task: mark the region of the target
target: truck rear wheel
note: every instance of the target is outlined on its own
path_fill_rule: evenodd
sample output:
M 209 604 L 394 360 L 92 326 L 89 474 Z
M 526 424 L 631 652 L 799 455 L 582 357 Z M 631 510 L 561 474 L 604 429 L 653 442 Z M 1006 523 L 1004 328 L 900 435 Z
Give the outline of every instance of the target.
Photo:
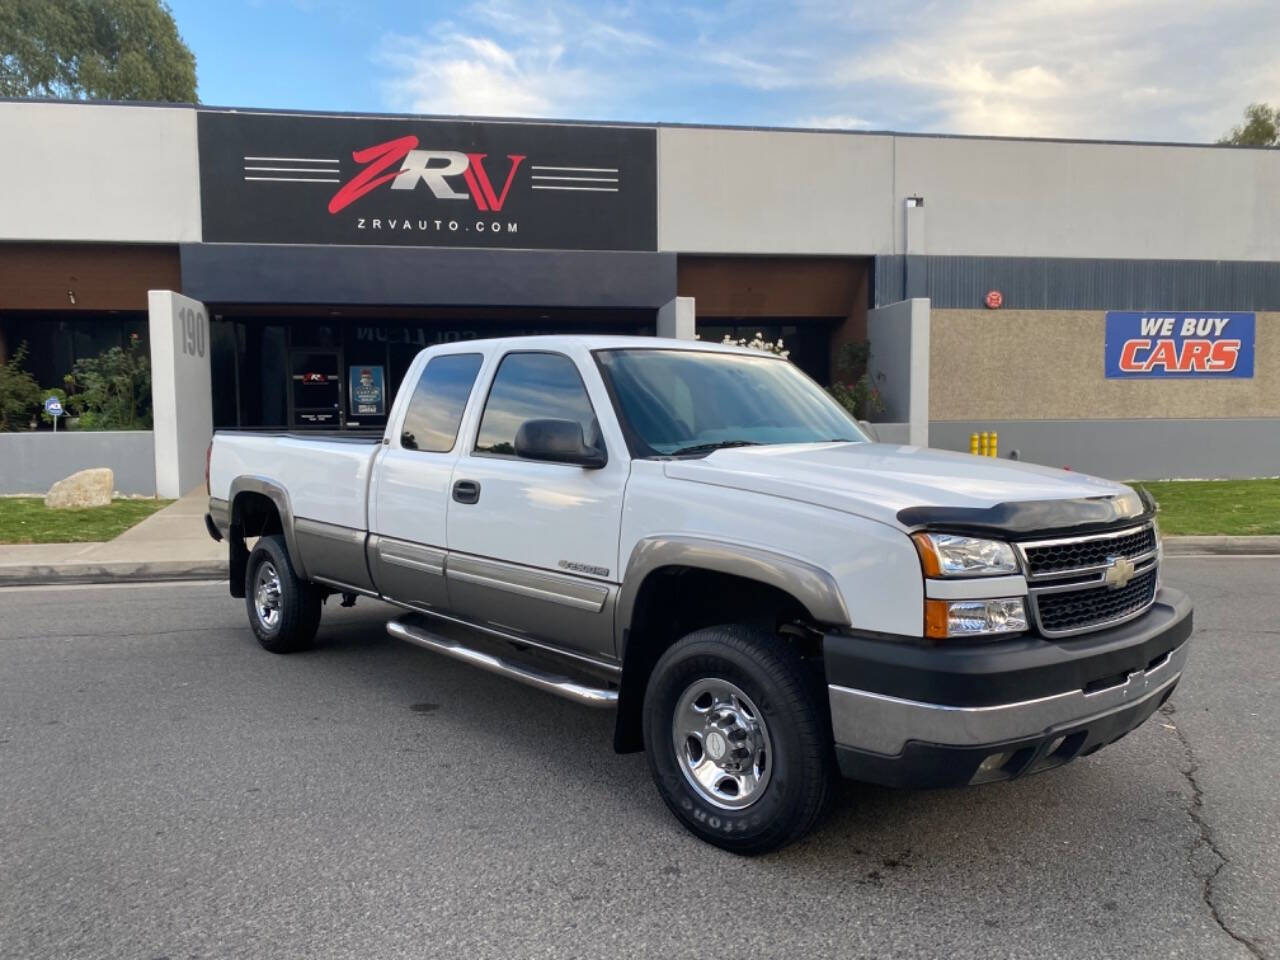
M 698 837 L 734 853 L 759 854 L 787 845 L 811 831 L 825 809 L 832 784 L 831 742 L 820 687 L 809 668 L 786 642 L 767 631 L 736 624 L 698 630 L 666 650 L 650 675 L 644 703 L 644 738 L 650 769 L 662 798 L 680 821 Z
M 245 596 L 250 624 L 261 646 L 268 651 L 281 654 L 295 652 L 310 648 L 319 624 L 322 600 L 320 592 L 311 584 L 298 577 L 291 562 L 283 537 L 278 535 L 260 537 L 247 563 Z

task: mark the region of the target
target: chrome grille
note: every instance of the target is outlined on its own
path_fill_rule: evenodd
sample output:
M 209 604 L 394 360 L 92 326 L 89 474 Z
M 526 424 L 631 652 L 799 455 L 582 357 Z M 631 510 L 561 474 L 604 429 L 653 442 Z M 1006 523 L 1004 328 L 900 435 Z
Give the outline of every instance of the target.
M 1154 526 L 1150 523 L 1107 533 L 1016 544 L 1028 580 L 1030 611 L 1035 625 L 1045 637 L 1059 637 L 1088 632 L 1121 623 L 1140 615 L 1154 603 L 1158 577 L 1158 543 Z M 1131 576 L 1126 583 L 1108 582 L 1108 572 L 1116 561 L 1122 559 L 1132 565 Z
M 1114 589 L 1106 586 L 1077 590 L 1048 593 L 1035 597 L 1036 614 L 1042 630 L 1051 634 L 1063 634 L 1096 627 L 1101 624 L 1120 622 L 1145 610 L 1153 602 L 1156 584 L 1156 571 L 1153 566 L 1144 573 L 1137 575 L 1124 588 Z
M 1110 557 L 1121 556 L 1133 559 L 1154 553 L 1156 546 L 1154 528 L 1149 525 L 1139 529 L 1095 537 L 1053 541 L 1024 547 L 1028 573 L 1034 577 L 1047 576 L 1105 564 Z

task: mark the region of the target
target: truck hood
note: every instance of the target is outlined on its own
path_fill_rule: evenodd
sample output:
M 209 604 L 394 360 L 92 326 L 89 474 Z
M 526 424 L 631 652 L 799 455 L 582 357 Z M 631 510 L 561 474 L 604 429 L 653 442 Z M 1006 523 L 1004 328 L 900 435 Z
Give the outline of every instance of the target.
M 666 461 L 663 469 L 670 478 L 802 501 L 909 529 L 928 525 L 987 529 L 1012 535 L 1111 522 L 1143 514 L 1148 508 L 1133 490 L 1123 484 L 1070 471 L 1038 465 L 911 446 L 873 443 L 769 445 L 724 449 L 702 458 Z

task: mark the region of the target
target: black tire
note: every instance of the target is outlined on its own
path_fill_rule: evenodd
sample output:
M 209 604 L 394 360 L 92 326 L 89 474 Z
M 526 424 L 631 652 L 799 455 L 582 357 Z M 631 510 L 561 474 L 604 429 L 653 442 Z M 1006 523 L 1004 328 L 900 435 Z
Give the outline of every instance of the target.
M 644 737 L 649 766 L 659 793 L 676 817 L 696 836 L 726 850 L 747 855 L 766 853 L 798 840 L 814 827 L 826 809 L 833 785 L 833 751 L 823 687 L 815 673 L 784 640 L 767 631 L 737 624 L 701 629 L 683 638 L 662 655 L 649 678 L 643 708 Z M 703 682 L 737 688 L 763 720 L 772 754 L 760 768 L 769 774 L 758 778 L 758 797 L 748 793 L 727 802 L 749 802 L 739 809 L 727 809 L 713 801 L 710 787 L 696 788 L 685 771 L 692 748 L 676 746 L 677 710 L 698 709 L 697 702 L 681 705 L 703 687 Z M 693 738 L 714 752 L 710 736 Z M 759 746 L 764 740 L 750 740 Z
M 311 648 L 321 617 L 322 595 L 316 587 L 298 577 L 290 559 L 283 537 L 279 535 L 262 536 L 257 542 L 249 558 L 246 571 L 245 596 L 250 625 L 260 645 L 271 653 L 286 654 Z M 276 617 L 264 616 L 259 607 L 259 575 L 268 564 L 270 569 L 264 576 L 269 579 L 270 570 L 274 572 L 278 588 Z

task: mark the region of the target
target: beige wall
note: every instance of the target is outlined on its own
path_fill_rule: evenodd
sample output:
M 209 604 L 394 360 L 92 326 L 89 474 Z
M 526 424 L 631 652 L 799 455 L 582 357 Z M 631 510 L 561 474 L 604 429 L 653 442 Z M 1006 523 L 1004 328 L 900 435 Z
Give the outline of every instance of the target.
M 52 102 L 0 102 L 0 182 L 6 185 L 0 207 L 0 240 L 98 241 L 165 243 L 200 241 L 201 229 L 195 109 Z
M 932 311 L 930 419 L 935 421 L 994 420 L 1280 417 L 1280 313 L 1257 314 L 1254 378 L 1250 379 L 1190 380 L 1107 380 L 1104 374 L 1105 311 L 936 310 Z

